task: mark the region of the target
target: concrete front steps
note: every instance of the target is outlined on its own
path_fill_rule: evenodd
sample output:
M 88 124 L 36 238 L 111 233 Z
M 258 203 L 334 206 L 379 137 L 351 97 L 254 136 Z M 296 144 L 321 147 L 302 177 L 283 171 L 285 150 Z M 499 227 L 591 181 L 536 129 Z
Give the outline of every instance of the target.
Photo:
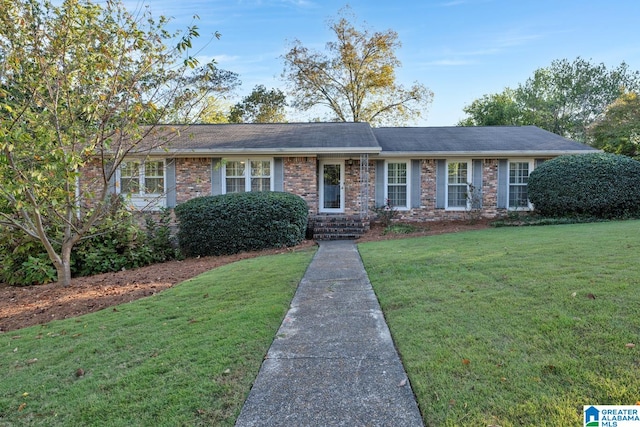
M 353 240 L 362 236 L 365 232 L 369 230 L 370 225 L 369 218 L 363 218 L 359 216 L 333 215 L 319 215 L 311 219 L 310 226 L 314 240 Z

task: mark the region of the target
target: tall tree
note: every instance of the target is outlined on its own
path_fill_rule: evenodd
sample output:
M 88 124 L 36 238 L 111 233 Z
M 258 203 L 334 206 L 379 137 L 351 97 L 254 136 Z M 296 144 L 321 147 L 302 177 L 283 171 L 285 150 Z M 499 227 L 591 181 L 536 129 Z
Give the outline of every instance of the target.
M 493 124 L 497 110 L 509 103 L 508 117 L 518 118 L 514 124 L 504 120 L 498 124 L 534 125 L 566 137 L 589 143 L 588 126 L 605 111 L 606 107 L 618 98 L 623 90 L 640 90 L 640 72 L 629 70 L 628 65 L 623 62 L 617 67 L 609 69 L 603 64 L 595 64 L 578 57 L 572 62 L 565 59 L 552 61 L 551 66 L 535 70 L 533 76 L 513 90 L 508 88 L 503 94 L 487 95 L 471 104 L 472 107 L 492 107 L 490 108 L 472 108 L 464 111 L 471 116 L 460 123 L 467 124 Z M 511 99 L 516 104 L 511 104 L 501 97 L 508 91 L 512 95 Z
M 285 66 L 283 77 L 291 84 L 291 93 L 294 98 L 293 106 L 305 110 L 318 106 L 326 107 L 333 115 L 332 119 L 337 121 L 368 122 L 373 125 L 390 124 L 400 124 L 417 119 L 426 112 L 434 94 L 423 85 L 416 83 L 408 89 L 396 82 L 395 70 L 402 65 L 394 53 L 401 47 L 397 32 L 390 30 L 383 32 L 357 29 L 348 19 L 344 10 L 337 21 L 332 21 L 329 26 L 335 36 L 335 41 L 327 42 L 325 52 L 314 51 L 305 46 L 297 39 L 287 54 L 283 56 Z
M 249 95 L 245 97 L 231 109 L 229 117 L 229 122 L 234 123 L 278 123 L 286 121 L 286 114 L 285 109 L 287 105 L 285 94 L 279 89 L 275 89 L 267 90 L 265 86 L 261 85 L 257 85 Z
M 470 105 L 464 107 L 463 111 L 469 116 L 459 122 L 457 126 L 486 126 L 509 125 L 521 125 L 523 122 L 522 112 L 519 107 L 515 98 L 515 93 L 512 89 L 506 88 L 502 93 L 486 95 L 479 99 L 474 100 Z
M 597 119 L 590 128 L 589 131 L 593 139 L 593 145 L 607 152 L 626 155 L 637 159 L 640 158 L 640 98 L 636 92 L 629 92 L 624 94 L 607 108 L 603 116 Z
M 193 39 L 199 36 L 197 27 L 191 26 L 183 32 L 171 33 L 166 28 L 169 21 L 165 18 L 154 19 L 146 9 L 130 13 L 119 0 L 108 0 L 98 5 L 86 0 L 66 0 L 58 7 L 46 0 L 0 0 L 0 154 L 0 207 L 0 225 L 21 230 L 42 244 L 57 270 L 58 281 L 65 285 L 70 284 L 70 256 L 74 245 L 107 217 L 112 201 L 110 183 L 125 156 L 144 153 L 154 147 L 142 144 L 144 137 L 153 131 L 157 123 L 180 112 L 187 116 L 197 113 L 198 102 L 212 89 L 210 83 L 215 71 L 213 63 L 200 66 L 190 52 Z M 99 172 L 89 187 L 80 186 L 82 168 L 93 162 L 99 164 Z

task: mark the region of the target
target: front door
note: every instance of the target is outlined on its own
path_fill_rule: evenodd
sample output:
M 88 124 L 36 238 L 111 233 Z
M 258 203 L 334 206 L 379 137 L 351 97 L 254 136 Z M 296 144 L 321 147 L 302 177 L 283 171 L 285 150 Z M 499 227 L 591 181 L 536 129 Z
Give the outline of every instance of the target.
M 332 213 L 330 212 L 340 213 L 344 212 L 344 162 L 340 161 L 326 161 L 321 163 L 320 192 L 320 212 Z

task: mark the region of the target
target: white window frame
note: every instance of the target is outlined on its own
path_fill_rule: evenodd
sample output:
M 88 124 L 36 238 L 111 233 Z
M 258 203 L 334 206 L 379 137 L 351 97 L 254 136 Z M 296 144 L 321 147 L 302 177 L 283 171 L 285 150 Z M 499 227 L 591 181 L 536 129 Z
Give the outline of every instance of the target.
M 472 181 L 472 161 L 469 159 L 458 159 L 456 160 L 448 160 L 446 164 L 446 169 L 445 173 L 446 179 L 445 202 L 445 207 L 447 210 L 458 211 L 462 211 L 469 210 L 471 207 L 469 197 L 466 197 L 466 202 L 465 206 L 449 206 L 449 191 L 450 187 L 449 178 L 449 170 L 451 164 L 467 164 L 467 172 L 466 181 L 464 184 L 466 187 L 466 194 L 470 193 L 469 192 L 469 185 Z M 463 184 L 458 183 L 457 186 L 462 186 Z
M 526 206 L 511 206 L 511 189 L 512 185 L 515 185 L 527 187 L 528 185 L 528 177 L 533 171 L 535 167 L 535 159 L 509 159 L 507 167 L 508 178 L 507 179 L 507 196 L 506 200 L 507 204 L 507 209 L 513 211 L 526 211 L 534 209 L 532 205 L 527 197 L 527 202 Z M 528 164 L 528 168 L 527 183 L 524 184 L 520 183 L 511 183 L 511 164 L 522 163 Z M 527 189 L 527 195 L 528 197 L 528 187 Z
M 400 184 L 389 184 L 389 164 L 404 164 L 406 167 L 406 181 L 404 185 L 406 193 L 405 198 L 406 202 L 405 205 L 392 205 L 393 209 L 400 210 L 410 210 L 411 184 L 411 161 L 406 159 L 396 159 L 392 160 L 385 160 L 384 179 L 385 184 L 384 187 L 385 207 L 389 200 L 389 185 L 402 185 Z
M 227 164 L 230 162 L 245 162 L 244 179 L 244 185 L 245 187 L 244 192 L 252 192 L 251 183 L 251 178 L 268 178 L 264 175 L 253 177 L 251 174 L 251 162 L 269 162 L 269 189 L 264 191 L 274 191 L 274 162 L 273 158 L 255 157 L 248 158 L 229 158 L 223 163 L 222 178 L 222 193 L 227 194 Z
M 130 208 L 134 210 L 158 210 L 166 205 L 167 168 L 166 159 L 125 159 L 116 172 L 116 193 L 122 195 L 128 199 Z M 145 172 L 146 170 L 146 164 L 151 162 L 162 163 L 162 169 L 163 191 L 160 193 L 147 193 L 145 184 L 146 178 Z M 128 193 L 123 191 L 122 186 L 122 170 L 124 165 L 131 162 L 139 164 L 138 175 L 138 185 L 139 191 L 136 193 Z M 153 178 L 157 178 L 155 175 Z

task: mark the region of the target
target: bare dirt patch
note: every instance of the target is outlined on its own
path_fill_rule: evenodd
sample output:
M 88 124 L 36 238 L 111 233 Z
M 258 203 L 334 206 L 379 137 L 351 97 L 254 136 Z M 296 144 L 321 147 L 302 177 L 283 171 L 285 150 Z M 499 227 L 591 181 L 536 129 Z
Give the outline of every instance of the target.
M 196 258 L 162 263 L 135 269 L 73 279 L 70 287 L 63 287 L 56 283 L 29 287 L 11 287 L 0 283 L 0 333 L 14 330 L 29 326 L 48 323 L 53 320 L 74 317 L 152 295 L 183 281 L 217 267 L 240 260 L 265 255 L 301 250 L 315 245 L 314 241 L 306 241 L 293 248 L 275 249 L 225 256 Z M 488 221 L 480 221 L 472 223 L 464 221 L 448 221 L 413 224 L 416 230 L 408 234 L 384 233 L 383 227 L 378 224 L 373 224 L 370 231 L 360 238 L 357 242 L 366 242 L 480 229 L 488 227 Z

